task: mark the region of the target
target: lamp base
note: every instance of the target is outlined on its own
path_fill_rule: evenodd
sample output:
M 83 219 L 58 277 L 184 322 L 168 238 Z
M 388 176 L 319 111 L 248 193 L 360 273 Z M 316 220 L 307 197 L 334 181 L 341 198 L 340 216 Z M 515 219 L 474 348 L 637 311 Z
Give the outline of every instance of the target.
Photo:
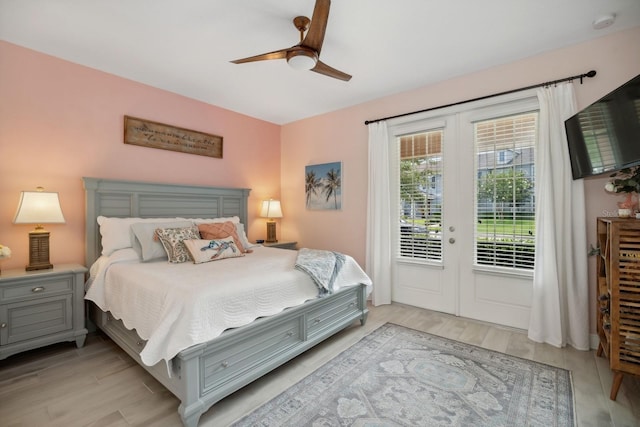
M 53 265 L 49 263 L 45 264 L 41 264 L 33 265 L 31 264 L 26 266 L 25 269 L 27 271 L 31 271 L 48 269 L 52 269 L 53 267 Z
M 274 221 L 267 221 L 267 234 L 266 243 L 275 243 L 277 242 L 276 235 L 276 222 Z
M 26 266 L 26 271 L 49 269 L 53 268 L 53 266 L 50 262 L 49 257 L 49 239 L 50 233 L 43 230 L 34 230 L 29 233 L 29 265 Z

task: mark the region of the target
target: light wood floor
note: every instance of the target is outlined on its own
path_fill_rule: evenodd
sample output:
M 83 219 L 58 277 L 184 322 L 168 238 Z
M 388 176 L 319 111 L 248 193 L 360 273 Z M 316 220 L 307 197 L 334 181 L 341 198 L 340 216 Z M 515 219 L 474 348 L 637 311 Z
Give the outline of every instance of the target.
M 177 412 L 179 401 L 101 333 L 89 334 L 85 347 L 77 350 L 72 343 L 59 344 L 13 356 L 0 362 L 0 426 L 55 426 L 181 426 Z M 582 352 L 571 349 L 559 349 L 529 341 L 523 331 L 504 328 L 398 304 L 372 308 L 367 324 L 362 328 L 358 323 L 280 368 L 220 402 L 203 415 L 199 425 L 213 427 L 225 426 L 277 395 L 380 325 L 390 322 L 517 356 L 572 370 L 578 426 L 640 426 L 640 378 L 625 376 L 616 402 L 608 399 L 612 378 L 606 360 L 595 356 L 594 351 Z

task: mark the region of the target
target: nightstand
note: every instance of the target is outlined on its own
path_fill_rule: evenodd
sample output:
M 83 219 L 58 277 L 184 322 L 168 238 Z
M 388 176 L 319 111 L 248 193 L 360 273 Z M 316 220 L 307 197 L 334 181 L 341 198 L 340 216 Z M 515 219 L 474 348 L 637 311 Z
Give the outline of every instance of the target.
M 265 242 L 264 241 L 263 246 L 284 249 L 295 250 L 297 249 L 296 244 L 297 246 L 297 241 L 278 241 L 280 242 L 269 243 Z
M 0 360 L 17 353 L 64 341 L 75 341 L 78 348 L 83 347 L 86 336 L 84 305 L 84 279 L 87 268 L 77 264 L 55 265 L 53 269 L 29 271 L 23 269 L 3 270 L 0 274 Z

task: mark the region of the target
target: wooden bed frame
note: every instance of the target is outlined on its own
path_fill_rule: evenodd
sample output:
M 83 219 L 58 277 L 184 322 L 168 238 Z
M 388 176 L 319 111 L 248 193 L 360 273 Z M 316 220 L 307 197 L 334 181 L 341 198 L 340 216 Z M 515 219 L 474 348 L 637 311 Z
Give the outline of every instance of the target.
M 261 318 L 246 326 L 226 331 L 220 336 L 206 343 L 195 345 L 182 351 L 169 362 L 170 375 L 164 360 L 151 367 L 142 364 L 139 354 L 146 343 L 134 331 L 124 328 L 123 323 L 91 304 L 92 319 L 96 325 L 163 385 L 181 400 L 178 411 L 185 426 L 196 427 L 201 415 L 218 401 L 288 361 L 358 320 L 364 325 L 367 317 L 366 287 L 361 284 L 286 310 L 274 316 Z M 120 217 L 165 217 L 208 218 L 238 216 L 246 227 L 249 189 L 220 188 L 83 178 L 86 195 L 86 265 L 91 266 L 101 253 L 101 239 L 97 222 L 97 216 Z

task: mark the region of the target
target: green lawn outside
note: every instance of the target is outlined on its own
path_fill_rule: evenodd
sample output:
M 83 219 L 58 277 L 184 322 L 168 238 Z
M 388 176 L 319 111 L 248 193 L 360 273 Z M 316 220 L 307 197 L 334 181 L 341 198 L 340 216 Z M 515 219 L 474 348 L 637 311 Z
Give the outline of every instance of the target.
M 490 234 L 509 235 L 535 236 L 535 221 L 532 219 L 518 219 L 514 220 L 496 219 L 489 219 L 483 218 L 477 225 L 477 233 L 483 235 Z M 424 226 L 427 221 L 422 218 L 416 218 L 412 219 L 407 217 L 403 220 L 418 226 Z M 431 223 L 426 227 L 429 231 L 434 232 L 441 231 L 441 223 L 435 224 Z
M 515 234 L 518 235 L 531 236 L 535 235 L 535 221 L 533 220 L 518 219 L 514 220 L 505 220 L 483 219 L 477 226 L 477 232 L 480 234 L 500 234 L 511 235 Z

